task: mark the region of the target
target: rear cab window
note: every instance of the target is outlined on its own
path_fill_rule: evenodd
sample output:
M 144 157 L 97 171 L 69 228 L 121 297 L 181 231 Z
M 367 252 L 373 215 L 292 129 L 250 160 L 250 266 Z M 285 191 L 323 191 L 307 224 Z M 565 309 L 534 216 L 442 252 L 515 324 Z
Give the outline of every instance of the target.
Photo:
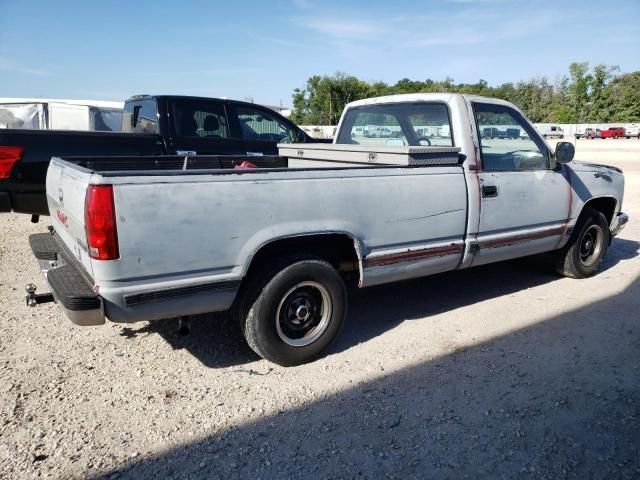
M 345 114 L 336 143 L 378 146 L 454 146 L 449 112 L 447 106 L 440 102 L 413 102 L 393 104 L 371 105 L 350 108 Z
M 155 99 L 145 99 L 139 101 L 135 100 L 126 102 L 122 116 L 122 131 L 129 133 L 142 133 L 159 134 L 158 121 L 158 114 L 157 103 Z

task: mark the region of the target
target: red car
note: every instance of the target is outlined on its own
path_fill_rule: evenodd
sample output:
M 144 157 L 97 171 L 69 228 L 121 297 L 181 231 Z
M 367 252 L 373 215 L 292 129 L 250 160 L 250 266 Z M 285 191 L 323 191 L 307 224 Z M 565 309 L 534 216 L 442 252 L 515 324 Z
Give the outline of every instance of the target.
M 601 131 L 600 134 L 602 139 L 609 138 L 615 138 L 613 139 L 621 138 L 626 136 L 625 129 L 621 127 L 612 127 Z

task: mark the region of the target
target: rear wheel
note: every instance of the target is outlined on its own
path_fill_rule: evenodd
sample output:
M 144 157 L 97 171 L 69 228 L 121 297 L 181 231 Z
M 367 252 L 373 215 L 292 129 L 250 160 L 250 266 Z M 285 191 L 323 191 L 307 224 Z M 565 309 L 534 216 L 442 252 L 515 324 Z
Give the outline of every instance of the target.
M 261 357 L 283 366 L 298 365 L 312 360 L 324 353 L 340 332 L 346 313 L 347 296 L 344 281 L 332 265 L 321 259 L 309 256 L 298 256 L 279 262 L 266 270 L 264 275 L 251 281 L 241 302 L 240 314 L 243 332 L 250 347 Z
M 608 249 L 610 233 L 608 223 L 605 216 L 598 210 L 587 208 L 583 212 L 577 223 L 573 234 L 567 245 L 556 253 L 555 263 L 557 272 L 562 275 L 573 278 L 584 278 L 594 275 L 600 266 Z

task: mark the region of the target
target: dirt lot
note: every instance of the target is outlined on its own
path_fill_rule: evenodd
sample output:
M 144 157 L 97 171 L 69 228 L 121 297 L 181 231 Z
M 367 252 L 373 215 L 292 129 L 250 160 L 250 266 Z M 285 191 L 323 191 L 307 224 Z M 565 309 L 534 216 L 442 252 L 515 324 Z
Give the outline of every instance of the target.
M 175 322 L 78 328 L 65 319 L 54 304 L 28 310 L 23 301 L 23 285 L 32 279 L 43 285 L 28 249 L 27 235 L 44 230 L 45 224 L 32 225 L 26 216 L 0 215 L 0 478 L 355 478 L 387 477 L 392 478 L 639 478 L 640 465 L 640 141 L 578 141 L 578 159 L 613 162 L 626 170 L 627 190 L 624 207 L 633 220 L 610 250 L 600 274 L 588 280 L 563 279 L 552 274 L 542 256 L 352 293 L 352 306 L 343 335 L 327 357 L 306 366 L 284 369 L 259 359 L 241 342 L 234 324 L 223 315 L 198 320 L 190 337 L 178 337 Z

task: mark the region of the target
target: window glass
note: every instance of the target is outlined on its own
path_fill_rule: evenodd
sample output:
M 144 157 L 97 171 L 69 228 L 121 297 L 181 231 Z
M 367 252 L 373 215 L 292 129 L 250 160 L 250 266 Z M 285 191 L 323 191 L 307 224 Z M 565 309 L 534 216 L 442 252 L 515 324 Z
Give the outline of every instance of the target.
M 229 129 L 223 103 L 211 102 L 183 101 L 185 102 L 176 102 L 174 108 L 178 136 L 187 137 L 220 138 L 229 138 Z
M 347 111 L 337 140 L 338 144 L 354 144 L 378 146 L 453 146 L 448 110 L 443 103 L 412 103 L 410 104 L 392 104 L 376 105 L 352 108 Z
M 41 129 L 43 126 L 43 104 L 2 104 L 0 107 L 0 128 L 21 129 Z
M 158 134 L 158 118 L 156 102 L 153 98 L 148 100 L 128 102 L 125 106 L 122 118 L 122 131 L 132 133 L 149 133 Z
M 511 171 L 545 169 L 549 168 L 549 164 L 545 149 L 533 140 L 534 136 L 531 128 L 517 112 L 505 106 L 488 104 L 475 104 L 474 108 L 476 117 L 481 150 L 483 170 L 492 171 Z
M 235 106 L 242 133 L 243 139 L 247 140 L 286 143 L 292 143 L 296 141 L 296 131 L 289 125 L 270 113 L 260 109 L 242 106 Z
M 96 131 L 120 131 L 122 122 L 123 112 L 119 110 L 98 108 L 96 107 L 90 107 L 90 122 L 91 130 Z

